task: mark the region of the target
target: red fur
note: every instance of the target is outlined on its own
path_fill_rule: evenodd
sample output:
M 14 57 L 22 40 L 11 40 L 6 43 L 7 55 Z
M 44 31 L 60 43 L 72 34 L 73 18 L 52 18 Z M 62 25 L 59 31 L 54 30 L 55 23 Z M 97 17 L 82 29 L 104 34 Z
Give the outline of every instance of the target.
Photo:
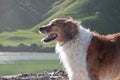
M 88 49 L 87 62 L 87 70 L 88 68 L 89 75 L 91 78 L 91 80 L 102 80 L 102 78 L 105 78 L 107 73 L 109 75 L 107 76 L 114 79 L 111 80 L 120 80 L 120 37 L 120 33 L 111 35 L 104 36 L 96 33 L 93 33 L 93 37 L 90 45 Z M 119 78 L 117 78 L 118 76 Z
M 106 36 L 98 34 L 99 33 L 92 32 L 92 39 L 88 48 L 86 61 L 87 63 L 87 68 L 90 79 L 91 80 L 120 80 L 120 33 L 107 35 Z M 62 18 L 58 19 L 56 19 L 52 21 L 51 22 L 51 23 L 45 26 L 43 32 L 48 34 L 49 33 L 53 32 L 58 34 L 59 37 L 54 40 L 55 41 L 59 42 L 64 43 L 64 44 L 70 40 L 72 40 L 74 43 L 74 38 L 77 33 L 78 35 L 78 24 L 77 22 L 70 19 Z

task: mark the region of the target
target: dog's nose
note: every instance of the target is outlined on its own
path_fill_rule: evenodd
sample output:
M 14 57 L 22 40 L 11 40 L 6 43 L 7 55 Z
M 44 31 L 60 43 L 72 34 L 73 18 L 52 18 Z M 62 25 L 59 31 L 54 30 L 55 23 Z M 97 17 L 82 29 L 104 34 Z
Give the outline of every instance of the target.
M 45 31 L 44 30 L 44 27 L 40 27 L 39 30 L 41 32 Z

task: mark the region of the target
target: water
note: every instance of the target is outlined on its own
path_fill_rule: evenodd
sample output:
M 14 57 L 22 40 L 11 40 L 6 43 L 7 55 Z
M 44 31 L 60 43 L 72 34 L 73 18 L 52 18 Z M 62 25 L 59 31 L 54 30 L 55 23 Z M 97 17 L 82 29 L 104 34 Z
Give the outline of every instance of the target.
M 0 64 L 12 63 L 16 61 L 20 61 L 24 60 L 22 61 L 27 60 L 57 60 L 58 59 L 58 55 L 57 55 L 54 53 L 40 53 L 26 52 L 0 52 Z

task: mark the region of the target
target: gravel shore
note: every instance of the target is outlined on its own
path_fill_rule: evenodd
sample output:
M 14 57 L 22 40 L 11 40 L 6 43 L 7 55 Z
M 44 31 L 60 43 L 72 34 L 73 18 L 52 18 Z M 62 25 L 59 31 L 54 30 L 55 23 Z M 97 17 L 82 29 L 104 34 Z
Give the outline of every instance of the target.
M 0 77 L 0 80 L 68 80 L 67 73 L 66 75 L 65 71 L 61 70 L 53 70 L 55 71 L 48 73 L 50 72 L 38 73 L 34 73 L 28 74 L 30 73 L 26 74 L 20 74 L 8 76 L 4 76 Z

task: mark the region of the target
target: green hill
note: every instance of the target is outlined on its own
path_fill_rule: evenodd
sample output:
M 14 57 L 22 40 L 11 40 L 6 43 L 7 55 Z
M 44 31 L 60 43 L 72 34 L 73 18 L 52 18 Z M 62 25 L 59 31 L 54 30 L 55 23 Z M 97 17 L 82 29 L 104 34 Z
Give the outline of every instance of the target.
M 19 43 L 23 43 L 27 45 L 29 45 L 31 43 L 35 43 L 41 45 L 40 43 L 40 39 L 37 38 L 41 38 L 41 35 L 35 32 L 38 32 L 38 28 L 42 25 L 46 24 L 52 19 L 59 17 L 65 17 L 70 16 L 77 20 L 81 21 L 83 26 L 84 26 L 91 29 L 92 31 L 96 31 L 102 34 L 104 34 L 120 32 L 120 23 L 119 25 L 120 18 L 119 13 L 120 15 L 120 4 L 119 6 L 120 0 L 56 0 L 58 1 L 54 1 L 50 6 L 52 6 L 42 15 L 42 19 L 40 23 L 32 28 L 33 29 L 27 30 L 23 30 L 19 32 L 19 31 L 8 33 L 7 32 L 8 36 L 4 34 L 6 34 L 7 33 L 2 33 L 1 32 L 0 37 L 3 41 L 0 41 L 1 44 L 6 45 L 13 45 L 11 41 L 13 41 L 14 39 L 14 45 L 18 44 L 19 46 Z M 17 37 L 17 39 L 19 39 L 18 36 L 22 40 L 16 40 L 16 35 Z M 9 34 L 13 34 L 12 35 L 10 38 Z M 47 6 L 48 5 L 42 4 L 43 5 Z M 6 37 L 3 39 L 1 38 Z M 24 34 L 21 33 L 26 33 Z M 28 35 L 24 35 L 26 34 L 27 34 Z M 42 0 L 38 0 L 40 1 Z M 44 0 L 46 1 L 48 0 Z
M 51 9 L 52 4 L 56 2 L 58 0 L 0 0 L 0 32 L 7 31 L 14 31 L 20 29 L 29 29 L 33 27 L 33 26 L 37 24 L 41 21 L 42 21 L 44 17 L 42 16 L 50 9 Z
M 120 23 L 119 25 L 120 18 L 119 13 L 120 15 L 120 4 L 119 6 L 120 0 L 99 0 L 101 1 L 97 0 L 65 0 L 65 1 L 58 5 L 53 6 L 53 7 L 49 12 L 55 11 L 54 14 L 49 17 L 44 21 L 38 25 L 38 26 L 46 23 L 52 19 L 58 17 L 65 17 L 70 16 L 77 20 L 78 20 L 82 21 L 82 25 L 86 27 L 92 29 L 90 30 L 94 30 L 102 34 L 115 33 L 120 31 Z

